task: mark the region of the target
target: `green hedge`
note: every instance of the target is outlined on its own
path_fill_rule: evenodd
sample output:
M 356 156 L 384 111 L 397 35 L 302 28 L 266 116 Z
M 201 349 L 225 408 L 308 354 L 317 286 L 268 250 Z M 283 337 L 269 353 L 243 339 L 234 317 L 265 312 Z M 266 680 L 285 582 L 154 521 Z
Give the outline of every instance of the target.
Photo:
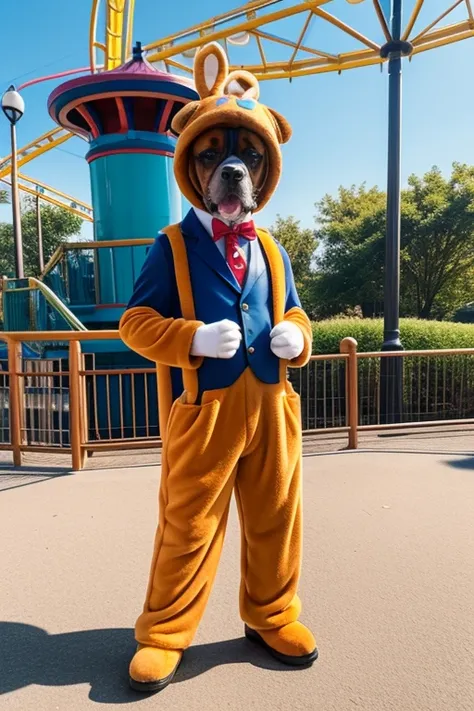
M 383 320 L 375 319 L 340 318 L 313 323 L 313 331 L 314 337 L 313 354 L 323 354 L 338 353 L 341 340 L 349 335 L 358 341 L 358 351 L 379 351 L 383 338 Z M 402 343 L 406 350 L 474 348 L 474 324 L 466 324 L 447 322 L 426 321 L 414 319 L 401 319 L 400 326 Z

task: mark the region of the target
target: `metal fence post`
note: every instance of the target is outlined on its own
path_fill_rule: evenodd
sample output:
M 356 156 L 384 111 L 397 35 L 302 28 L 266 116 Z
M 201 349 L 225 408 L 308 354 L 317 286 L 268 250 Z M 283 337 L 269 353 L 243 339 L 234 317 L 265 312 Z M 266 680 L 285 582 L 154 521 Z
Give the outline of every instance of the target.
M 348 449 L 357 449 L 358 445 L 358 422 L 359 416 L 358 393 L 358 374 L 357 351 L 357 342 L 354 338 L 348 337 L 341 341 L 340 348 L 340 352 L 348 355 L 346 371 L 346 409 L 349 429 L 348 440 Z
M 7 343 L 8 347 L 9 394 L 10 430 L 10 440 L 13 450 L 13 461 L 15 466 L 21 466 L 22 462 L 22 453 L 21 449 L 22 441 L 22 421 L 23 405 L 22 396 L 23 390 L 20 383 L 21 371 L 20 367 L 22 351 L 20 342 L 8 339 Z
M 80 371 L 81 357 L 81 345 L 79 341 L 71 341 L 69 345 L 69 420 L 70 439 L 72 458 L 72 467 L 75 472 L 83 469 L 85 464 L 87 454 L 84 445 L 83 402 Z

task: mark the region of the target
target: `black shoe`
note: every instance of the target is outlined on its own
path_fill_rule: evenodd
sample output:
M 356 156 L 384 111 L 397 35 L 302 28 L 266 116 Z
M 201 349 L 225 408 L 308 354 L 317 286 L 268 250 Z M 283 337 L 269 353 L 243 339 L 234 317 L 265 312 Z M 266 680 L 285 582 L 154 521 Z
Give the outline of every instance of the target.
M 318 649 L 316 648 L 310 653 L 305 655 L 299 656 L 286 655 L 277 651 L 265 642 L 258 632 L 245 625 L 245 635 L 248 640 L 264 648 L 269 654 L 282 663 L 294 667 L 302 667 L 309 666 L 317 660 L 318 656 Z

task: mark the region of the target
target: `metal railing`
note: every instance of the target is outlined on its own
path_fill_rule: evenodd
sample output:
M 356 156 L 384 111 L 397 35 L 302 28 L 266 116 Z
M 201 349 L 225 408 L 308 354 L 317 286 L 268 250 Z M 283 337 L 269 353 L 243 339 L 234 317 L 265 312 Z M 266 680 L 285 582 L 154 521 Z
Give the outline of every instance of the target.
M 125 304 L 131 294 L 124 292 L 124 284 L 135 283 L 138 277 L 146 255 L 146 251 L 155 240 L 151 238 L 136 238 L 138 239 L 92 241 L 61 244 L 52 255 L 41 276 L 42 281 L 50 286 L 70 306 L 84 305 Z M 123 250 L 127 250 L 126 260 L 122 258 Z M 124 268 L 127 268 L 127 279 L 124 279 Z M 101 273 L 105 277 L 101 286 Z
M 160 444 L 156 375 L 153 363 L 142 367 L 112 367 L 108 358 L 86 350 L 88 341 L 120 341 L 118 331 L 23 332 L 0 333 L 0 339 L 6 342 L 7 359 L 0 353 L 0 449 L 12 450 L 15 464 L 20 466 L 23 452 L 70 452 L 73 470 L 83 469 L 89 453 L 100 450 L 109 451 L 149 448 Z M 356 340 L 347 338 L 342 341 L 340 354 L 314 356 L 304 369 L 289 369 L 289 378 L 301 398 L 302 425 L 304 434 L 336 433 L 348 435 L 348 449 L 357 449 L 359 432 L 423 427 L 444 424 L 474 424 L 474 349 L 438 351 L 409 351 L 397 353 L 358 353 Z M 396 424 L 382 424 L 380 404 L 380 364 L 384 357 L 400 357 L 403 362 L 403 410 Z M 65 355 L 54 357 L 46 354 L 57 344 L 66 344 L 68 349 Z M 34 340 L 38 353 L 37 358 L 27 346 Z
M 21 280 L 4 278 L 1 283 L 2 301 L 0 308 L 6 327 L 12 330 L 20 330 L 27 329 L 34 331 L 48 330 L 50 323 L 54 321 L 58 325 L 75 330 L 83 331 L 87 330 L 80 320 L 73 314 L 51 288 L 41 281 L 31 276 Z

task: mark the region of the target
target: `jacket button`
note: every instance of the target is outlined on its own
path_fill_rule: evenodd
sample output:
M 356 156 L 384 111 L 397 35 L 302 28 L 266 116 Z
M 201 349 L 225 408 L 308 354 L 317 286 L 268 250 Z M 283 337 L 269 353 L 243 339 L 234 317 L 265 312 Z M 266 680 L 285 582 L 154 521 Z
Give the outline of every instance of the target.
M 249 309 L 249 307 L 247 303 L 243 303 L 242 306 L 242 310 L 244 311 L 248 311 Z
M 255 352 L 255 348 L 252 346 L 251 345 L 248 349 L 248 353 L 251 354 L 253 354 Z

